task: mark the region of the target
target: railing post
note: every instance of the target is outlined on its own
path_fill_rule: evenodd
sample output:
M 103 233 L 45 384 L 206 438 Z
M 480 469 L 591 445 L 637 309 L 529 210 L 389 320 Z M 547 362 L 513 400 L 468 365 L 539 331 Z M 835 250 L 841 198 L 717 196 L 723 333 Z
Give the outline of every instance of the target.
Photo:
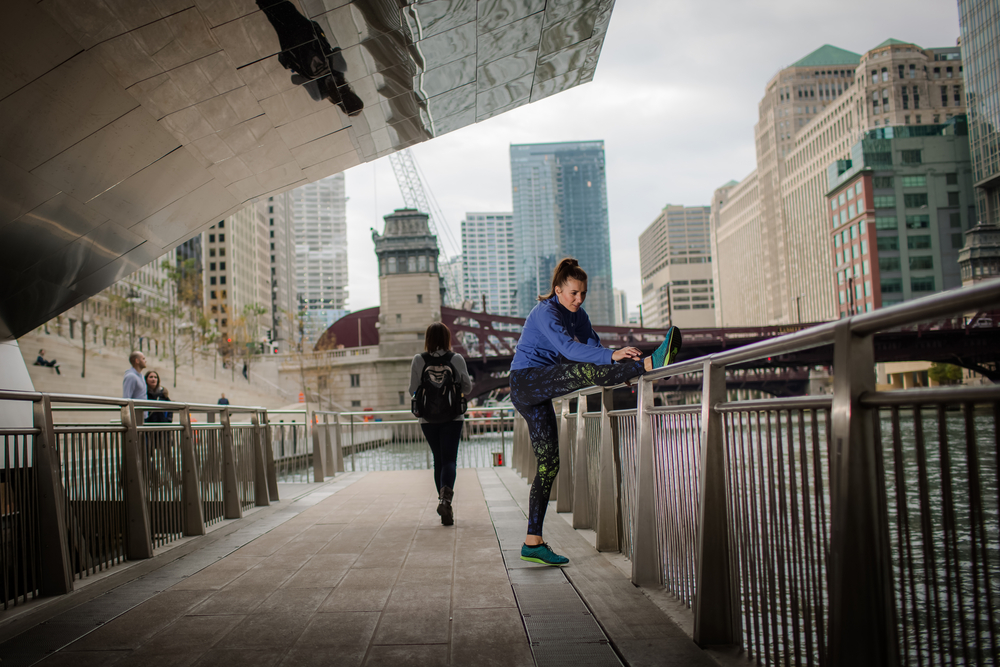
M 182 471 L 182 514 L 183 532 L 185 536 L 197 536 L 206 534 L 200 486 L 200 477 L 195 455 L 193 431 L 191 424 L 190 407 L 185 406 L 179 413 L 179 417 L 182 430 L 180 443 Z
M 345 472 L 345 468 L 343 450 L 343 431 L 340 418 L 340 413 L 334 413 L 334 434 L 336 446 L 336 472 Z
M 556 500 L 556 512 L 571 512 L 573 507 L 573 481 L 571 473 L 573 465 L 572 454 L 573 443 L 569 442 L 570 398 L 565 396 L 560 399 L 560 409 L 556 412 L 558 423 L 558 444 L 560 467 L 550 498 Z
M 601 439 L 599 453 L 597 515 L 595 518 L 596 550 L 604 552 L 620 550 L 617 513 L 618 507 L 615 478 L 615 460 L 614 453 L 618 443 L 618 432 L 609 415 L 610 411 L 614 409 L 613 404 L 614 389 L 604 388 L 602 392 L 601 415 Z
M 638 586 L 657 586 L 661 584 L 661 572 L 655 513 L 655 488 L 652 425 L 649 411 L 653 406 L 653 382 L 640 376 L 637 412 L 637 438 L 638 460 L 636 478 L 636 496 L 634 500 L 633 524 L 631 530 L 633 549 L 631 582 Z
M 704 361 L 701 424 L 701 444 L 699 480 L 700 492 L 696 544 L 697 552 L 693 639 L 699 646 L 740 644 L 741 631 L 730 559 L 729 522 L 726 485 L 725 446 L 722 415 L 715 410 L 716 405 L 725 402 L 726 396 L 725 366 Z
M 269 506 L 269 493 L 267 477 L 267 466 L 264 445 L 264 429 L 258 412 L 253 412 L 251 418 L 253 429 L 254 473 L 254 483 L 255 505 L 259 507 Z
M 834 337 L 834 389 L 832 415 L 831 490 L 831 524 L 829 586 L 830 613 L 829 664 L 833 666 L 862 665 L 893 666 L 899 664 L 888 520 L 884 512 L 885 482 L 873 430 L 875 411 L 862 405 L 859 398 L 865 393 L 875 391 L 873 336 L 856 336 L 851 331 L 852 319 L 844 319 L 837 324 Z
M 514 467 L 520 477 L 525 478 L 525 460 L 523 430 L 523 419 L 520 414 L 515 412 L 514 421 L 514 446 L 513 459 Z
M 44 394 L 38 402 L 33 403 L 34 426 L 40 431 L 35 437 L 32 456 L 34 463 L 37 488 L 39 527 L 38 543 L 40 551 L 40 567 L 39 586 L 40 594 L 44 596 L 65 594 L 73 590 L 73 576 L 68 544 L 65 497 L 65 490 L 62 483 L 61 462 L 54 430 L 50 397 Z
M 329 415 L 324 412 L 322 429 L 323 429 L 325 449 L 325 467 L 324 474 L 331 477 L 336 474 L 338 465 L 338 457 L 334 450 L 335 446 L 339 447 L 339 442 L 335 443 L 329 421 Z M 319 429 L 319 423 L 315 426 Z
M 129 561 L 153 557 L 152 531 L 147 502 L 146 481 L 142 474 L 142 457 L 150 455 L 145 447 L 140 444 L 140 436 L 137 430 L 137 421 L 134 404 L 131 400 L 121 407 L 121 421 L 125 429 L 123 441 L 124 458 L 124 471 L 126 515 L 128 523 L 126 555 Z
M 326 461 L 324 438 L 325 434 L 321 434 L 321 430 L 318 426 L 318 418 L 315 411 L 307 412 L 307 429 L 311 430 L 312 434 L 312 459 L 314 474 L 314 482 L 322 483 L 325 479 Z
M 587 396 L 582 393 L 578 395 L 577 406 L 575 442 L 569 444 L 575 449 L 575 456 L 573 470 L 573 500 L 572 507 L 574 529 L 592 528 L 592 517 L 590 517 L 589 490 L 588 478 L 589 473 L 588 442 L 587 444 L 585 415 L 587 410 Z
M 276 467 L 274 455 L 272 428 L 270 424 L 269 417 L 266 411 L 262 411 L 260 417 L 262 424 L 262 435 L 264 439 L 264 451 L 266 459 L 267 469 L 267 484 L 269 500 L 276 503 L 279 499 Z
M 223 507 L 225 519 L 237 519 L 242 518 L 242 510 L 239 495 L 235 449 L 229 409 L 227 406 L 220 412 L 220 421 L 222 425 L 221 442 L 223 453 Z

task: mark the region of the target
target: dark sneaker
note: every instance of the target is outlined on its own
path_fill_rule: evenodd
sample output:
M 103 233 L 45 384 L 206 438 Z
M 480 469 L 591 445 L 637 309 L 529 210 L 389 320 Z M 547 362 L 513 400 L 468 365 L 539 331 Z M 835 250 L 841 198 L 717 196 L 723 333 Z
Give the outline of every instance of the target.
M 674 361 L 680 349 L 682 338 L 680 330 L 676 327 L 670 327 L 664 340 L 658 348 L 652 353 L 652 368 L 654 369 L 669 365 Z
M 450 487 L 443 487 L 439 494 L 439 504 L 437 508 L 437 512 L 441 518 L 442 525 L 448 526 L 453 525 L 454 521 L 453 514 L 453 509 L 451 503 L 454 493 Z
M 570 559 L 554 553 L 548 545 L 544 542 L 538 545 L 530 546 L 526 544 L 522 544 L 521 555 L 521 559 L 527 561 L 533 562 L 545 565 L 560 566 L 567 564 Z

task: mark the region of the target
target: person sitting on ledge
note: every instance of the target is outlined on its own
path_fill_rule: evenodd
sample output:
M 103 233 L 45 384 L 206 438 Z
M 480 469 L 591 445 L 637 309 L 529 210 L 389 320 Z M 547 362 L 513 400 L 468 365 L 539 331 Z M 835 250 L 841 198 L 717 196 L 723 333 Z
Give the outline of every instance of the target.
M 56 359 L 50 360 L 46 360 L 44 357 L 45 352 L 44 349 L 40 349 L 34 365 L 38 366 L 42 366 L 54 368 L 57 374 L 61 374 L 59 366 Z

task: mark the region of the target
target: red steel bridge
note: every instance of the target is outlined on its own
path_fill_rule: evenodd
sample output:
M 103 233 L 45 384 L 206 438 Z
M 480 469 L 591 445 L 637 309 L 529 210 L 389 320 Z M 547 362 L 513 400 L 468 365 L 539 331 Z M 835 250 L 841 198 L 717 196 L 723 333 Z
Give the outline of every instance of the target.
M 967 317 L 927 322 L 878 334 L 875 340 L 876 362 L 919 361 L 946 362 L 979 372 L 994 382 L 1000 382 L 1000 314 L 982 312 Z M 464 356 L 475 379 L 472 396 L 480 396 L 507 385 L 506 375 L 524 322 L 521 318 L 442 307 L 441 318 L 453 333 L 453 349 Z M 810 367 L 833 365 L 832 345 L 750 363 L 730 371 L 729 388 L 758 389 L 774 395 L 797 395 L 805 392 Z M 815 323 L 759 327 L 684 329 L 680 360 L 695 358 L 795 332 L 815 325 Z M 329 349 L 338 345 L 349 347 L 377 345 L 379 307 L 349 314 L 331 326 L 317 344 L 317 349 Z M 635 346 L 647 354 L 653 351 L 664 338 L 665 329 L 597 326 L 596 330 L 607 347 Z M 700 385 L 700 377 L 682 377 L 666 380 L 665 387 L 697 389 Z

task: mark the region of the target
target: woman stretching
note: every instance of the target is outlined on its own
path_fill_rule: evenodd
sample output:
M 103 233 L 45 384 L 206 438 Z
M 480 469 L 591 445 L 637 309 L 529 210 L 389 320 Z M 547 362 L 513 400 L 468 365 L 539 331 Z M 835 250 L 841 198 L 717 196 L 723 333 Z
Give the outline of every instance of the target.
M 553 275 L 551 292 L 538 298 L 539 302 L 526 318 L 511 366 L 509 381 L 511 398 L 514 406 L 527 422 L 532 448 L 537 459 L 537 471 L 530 490 L 527 534 L 520 559 L 548 565 L 565 565 L 569 558 L 554 553 L 542 539 L 542 527 L 552 485 L 559 469 L 558 427 L 551 399 L 592 385 L 611 386 L 619 384 L 672 362 L 680 348 L 681 334 L 675 326 L 670 328 L 664 341 L 651 356 L 644 359 L 636 347 L 627 347 L 613 351 L 602 346 L 582 305 L 587 293 L 587 275 L 575 259 L 565 258 L 558 263 Z

